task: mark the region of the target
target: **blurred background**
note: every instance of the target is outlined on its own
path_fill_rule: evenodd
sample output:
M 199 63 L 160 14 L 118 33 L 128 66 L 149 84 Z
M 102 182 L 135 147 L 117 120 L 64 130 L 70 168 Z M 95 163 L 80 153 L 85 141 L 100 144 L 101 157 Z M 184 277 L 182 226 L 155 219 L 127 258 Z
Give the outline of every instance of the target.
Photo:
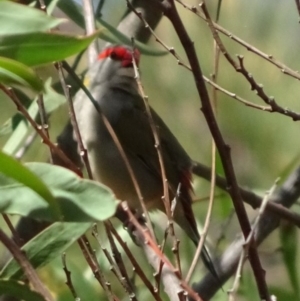
M 272 186 L 279 176 L 282 180 L 298 166 L 300 150 L 299 134 L 300 124 L 289 117 L 274 113 L 269 113 L 248 107 L 219 92 L 216 107 L 217 119 L 225 141 L 229 144 L 237 177 L 239 184 L 261 195 Z M 192 158 L 206 165 L 211 166 L 211 136 L 201 110 L 201 105 L 191 73 L 177 63 L 170 54 L 160 57 L 142 56 L 140 68 L 145 92 L 149 97 L 150 104 L 156 110 L 185 148 Z M 294 1 L 272 0 L 237 0 L 222 1 L 219 24 L 235 35 L 267 54 L 272 56 L 294 70 L 300 70 L 299 54 L 300 45 L 299 32 L 299 16 Z M 273 96 L 280 106 L 300 113 L 299 93 L 300 89 L 299 81 L 282 73 L 280 69 L 247 50 L 224 35 L 219 35 L 231 56 L 243 55 L 245 67 L 258 83 L 262 83 L 265 93 L 269 96 Z M 220 255 L 224 249 L 239 233 L 239 228 L 232 210 L 231 200 L 218 189 L 209 232 L 208 244 L 216 255 Z M 266 278 L 277 294 L 293 290 L 280 252 L 282 241 L 277 230 L 263 244 L 259 249 L 263 265 L 267 271 Z M 195 44 L 204 76 L 210 77 L 213 72 L 214 54 L 211 32 L 204 21 L 177 3 L 182 20 Z M 251 90 L 249 84 L 221 55 L 217 84 L 251 102 L 261 105 L 265 105 L 261 99 Z M 99 299 L 98 286 L 91 280 L 93 276 L 88 267 L 82 268 L 82 260 L 76 246 L 67 253 L 75 284 L 86 300 Z M 73 300 L 63 283 L 64 279 L 60 258 L 53 263 L 42 270 L 42 274 L 53 287 L 62 287 L 57 300 Z M 170 22 L 164 17 L 155 32 L 166 45 L 174 47 L 184 62 L 188 61 Z M 204 198 L 204 200 L 195 202 L 194 208 L 200 227 L 205 218 L 207 203 L 205 199 L 209 194 L 209 185 L 203 179 L 194 178 L 195 199 Z M 102 11 L 103 19 L 116 26 L 126 10 L 126 2 L 122 0 L 105 1 Z M 53 141 L 60 132 L 68 119 L 68 110 L 64 106 L 52 114 L 50 121 L 50 134 Z M 34 161 L 46 161 L 48 157 L 48 149 L 37 138 L 23 158 L 23 162 Z M 16 111 L 14 105 L 0 93 L 0 125 L 4 124 Z M 244 299 L 251 300 L 255 291 L 251 274 L 247 268 L 242 281 L 241 291 Z M 183 238 L 181 245 L 183 254 L 183 268 L 186 272 L 194 250 L 193 246 Z M 57 81 L 57 75 L 53 67 L 46 66 L 37 70 L 43 79 L 52 76 L 53 82 Z M 60 26 L 60 30 L 75 33 L 83 32 L 69 20 L 65 25 Z M 212 18 L 215 18 L 218 1 L 206 1 Z M 1 135 L 0 146 L 4 146 L 10 135 Z M 141 299 L 150 297 L 141 287 L 139 291 Z M 213 300 L 225 300 L 227 295 L 221 292 Z M 163 49 L 152 37 L 150 44 L 157 49 Z M 200 266 L 194 277 L 197 280 L 204 269 Z M 105 269 L 109 270 L 109 264 L 102 259 L 101 263 Z M 186 0 L 189 5 L 199 5 L 198 1 Z M 218 159 L 217 170 L 222 175 L 222 168 Z M 256 215 L 247 205 L 251 219 Z M 83 59 L 80 68 L 85 69 L 86 60 Z M 153 213 L 154 220 L 159 221 L 162 219 Z M 128 234 L 118 225 L 123 236 Z M 293 209 L 300 213 L 299 206 L 295 205 Z M 58 11 L 54 11 L 56 16 L 64 16 Z M 294 243 L 295 250 L 298 244 L 295 238 Z M 133 246 L 134 252 L 139 253 L 137 248 Z M 287 229 L 285 223 L 280 230 Z M 131 245 L 130 238 L 126 237 L 127 242 Z M 221 233 L 226 236 L 220 241 Z M 300 238 L 297 232 L 294 237 Z M 157 227 L 158 232 L 163 232 Z

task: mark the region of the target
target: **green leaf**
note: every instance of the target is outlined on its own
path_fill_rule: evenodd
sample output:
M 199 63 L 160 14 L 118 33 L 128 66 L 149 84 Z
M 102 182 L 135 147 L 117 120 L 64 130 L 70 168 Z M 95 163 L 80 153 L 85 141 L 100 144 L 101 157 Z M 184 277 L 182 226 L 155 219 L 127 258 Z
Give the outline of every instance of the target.
M 0 151 L 0 176 L 2 174 L 10 178 L 9 185 L 11 184 L 11 179 L 23 184 L 27 189 L 29 188 L 36 194 L 40 196 L 43 200 L 47 202 L 50 208 L 49 212 L 50 216 L 55 215 L 56 218 L 60 216 L 59 212 L 59 208 L 55 198 L 45 184 L 41 181 L 39 177 L 24 166 L 19 162 L 10 156 Z M 7 203 L 7 199 L 5 199 L 5 195 L 1 195 L 0 198 L 4 200 L 6 207 Z M 16 195 L 16 198 L 21 199 L 21 203 L 23 200 L 23 195 Z M 2 186 L 5 182 L 3 180 L 0 184 Z M 5 191 L 9 192 L 9 189 Z M 19 197 L 22 196 L 22 198 Z
M 0 56 L 7 57 L 21 62 L 30 66 L 35 66 L 62 60 L 75 54 L 85 49 L 101 32 L 101 29 L 92 35 L 84 37 L 77 37 L 68 35 L 64 35 L 52 33 L 38 33 L 40 32 L 24 34 L 8 35 L 0 36 Z
M 59 206 L 60 216 L 53 216 L 49 211 L 49 207 L 40 196 L 36 194 L 25 186 L 4 178 L 0 179 L 0 212 L 32 217 L 41 220 L 52 221 L 83 222 L 102 221 L 108 219 L 115 213 L 116 209 L 117 203 L 113 194 L 108 188 L 94 181 L 79 178 L 76 174 L 64 168 L 44 163 L 27 163 L 26 165 L 30 170 L 34 174 L 45 183 Z M 22 194 L 22 198 L 18 197 Z
M 280 225 L 280 232 L 281 247 L 283 258 L 288 274 L 290 281 L 295 293 L 298 297 L 299 300 L 299 285 L 298 278 L 297 255 L 297 244 L 298 240 L 297 235 L 297 229 L 294 225 L 287 222 L 282 222 Z
M 0 1 L 0 35 L 4 35 L 25 33 L 41 31 L 45 31 L 57 26 L 65 20 L 50 17 L 40 10 L 23 5 L 15 3 L 11 1 Z
M 5 84 L 12 85 L 17 84 L 26 87 L 28 87 L 35 91 L 39 92 L 43 90 L 43 83 L 40 79 L 34 72 L 34 71 L 27 66 L 21 63 L 11 59 L 0 56 L 0 82 Z
M 35 269 L 36 268 L 41 267 L 52 261 L 55 258 L 60 255 L 72 244 L 91 227 L 91 223 L 60 223 L 58 222 L 53 224 L 47 228 L 28 242 L 21 248 L 25 253 L 27 257 Z M 19 279 L 23 276 L 23 272 L 18 263 L 12 258 L 6 265 L 1 272 L 0 275 L 1 278 L 10 278 Z
M 0 279 L 0 289 L 1 295 L 4 294 L 12 297 L 19 298 L 22 296 L 22 300 L 29 301 L 44 301 L 44 298 L 39 294 L 38 293 L 31 290 L 30 289 L 28 285 L 12 280 L 4 280 Z

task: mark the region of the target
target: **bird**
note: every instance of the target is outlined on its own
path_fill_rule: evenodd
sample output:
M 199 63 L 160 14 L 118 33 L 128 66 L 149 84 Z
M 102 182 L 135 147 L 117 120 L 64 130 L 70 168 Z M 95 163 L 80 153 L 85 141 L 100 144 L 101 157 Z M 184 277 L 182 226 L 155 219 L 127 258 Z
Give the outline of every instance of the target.
M 115 142 L 104 123 L 100 113 L 98 107 L 108 120 L 118 139 L 133 171 L 148 210 L 157 209 L 165 213 L 165 207 L 162 200 L 163 192 L 163 185 L 158 153 L 143 98 L 140 94 L 135 76 L 133 57 L 138 66 L 140 61 L 140 51 L 124 45 L 110 45 L 100 52 L 88 85 L 89 90 L 96 102 L 97 107 L 89 100 L 84 91 L 80 90 L 75 97 L 74 108 L 82 141 L 87 151 L 92 173 L 94 179 L 109 187 L 120 201 L 126 200 L 131 208 L 135 210 L 141 209 L 140 201 L 125 163 Z M 159 136 L 161 149 L 166 177 L 168 181 L 170 200 L 176 196 L 176 191 L 180 188 L 179 196 L 174 212 L 174 220 L 185 232 L 197 247 L 200 237 L 192 207 L 192 160 L 168 127 L 156 112 L 150 107 L 151 114 Z M 204 265 L 217 279 L 217 273 L 209 254 L 208 249 L 204 245 L 201 255 Z

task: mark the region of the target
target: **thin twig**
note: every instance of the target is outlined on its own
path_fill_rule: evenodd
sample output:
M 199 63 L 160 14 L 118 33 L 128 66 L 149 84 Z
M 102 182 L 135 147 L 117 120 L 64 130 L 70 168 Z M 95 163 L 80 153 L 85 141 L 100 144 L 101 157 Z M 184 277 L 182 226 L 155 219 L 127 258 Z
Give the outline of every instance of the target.
M 176 260 L 177 265 L 179 271 L 180 269 L 180 259 L 177 244 L 178 246 L 177 239 L 175 233 L 172 213 L 171 210 L 171 205 L 169 191 L 169 187 L 166 170 L 164 164 L 163 151 L 161 146 L 159 134 L 157 130 L 157 126 L 154 121 L 149 103 L 149 100 L 144 91 L 140 77 L 137 65 L 135 60 L 134 53 L 132 53 L 132 57 L 135 77 L 138 87 L 139 92 L 144 102 L 145 107 L 150 127 L 153 135 L 154 141 L 154 146 L 157 151 L 160 168 L 163 188 L 163 193 L 162 200 L 164 204 L 165 209 L 168 220 L 168 225 L 170 230 L 171 236 L 173 239 L 173 248 Z M 127 3 L 129 7 L 134 8 L 129 1 Z
M 124 288 L 127 293 L 128 293 L 130 300 L 137 301 L 137 298 L 134 292 L 133 287 L 128 276 L 124 263 L 114 241 L 108 227 L 104 221 L 104 225 L 106 230 L 107 237 L 111 246 L 111 248 L 115 261 L 112 258 L 110 254 L 106 248 L 105 248 L 101 242 L 98 234 L 97 225 L 95 224 L 92 231 L 92 235 L 94 236 L 103 252 L 111 266 L 111 270 Z
M 242 200 L 234 170 L 229 146 L 225 143 L 212 109 L 208 93 L 204 81 L 200 65 L 195 51 L 194 44 L 190 38 L 182 21 L 178 13 L 174 0 L 170 0 L 162 3 L 164 13 L 171 22 L 178 36 L 188 58 L 193 74 L 198 93 L 202 106 L 202 110 L 208 126 L 216 144 L 219 153 L 226 177 L 229 189 L 228 190 L 235 208 L 239 223 L 245 238 L 247 238 L 251 231 L 250 223 Z M 261 298 L 270 301 L 270 296 L 265 279 L 265 274 L 260 261 L 256 248 L 252 245 L 249 249 L 249 260 L 254 273 L 259 293 Z
M 105 291 L 107 297 L 109 301 L 114 301 L 119 300 L 112 293 L 109 287 L 109 282 L 106 281 L 103 274 L 102 274 L 101 270 L 98 265 L 98 262 L 94 260 L 94 257 L 87 246 L 86 247 L 86 243 L 81 237 L 78 241 L 79 246 L 84 256 L 94 275 L 96 279 Z
M 264 213 L 267 205 L 277 186 L 279 179 L 277 179 L 274 184 L 271 188 L 265 195 L 263 199 L 262 203 L 257 216 L 253 224 L 251 233 L 249 235 L 243 247 L 243 251 L 240 258 L 233 286 L 228 292 L 229 301 L 234 301 L 236 296 L 236 293 L 238 289 L 241 277 L 242 268 L 247 256 L 250 246 L 253 242 L 253 240 L 255 232 Z
M 40 118 L 41 122 L 41 126 L 45 134 L 48 138 L 50 141 L 49 129 L 48 120 L 46 111 L 44 103 L 43 95 L 41 94 L 39 94 L 37 99 L 37 103 L 38 105 Z M 52 164 L 53 160 L 53 152 L 51 148 L 49 148 L 50 154 L 50 161 Z
M 136 260 L 130 249 L 129 249 L 127 245 L 122 239 L 109 221 L 107 223 L 109 229 L 115 237 L 123 249 L 133 266 L 135 271 L 139 276 L 154 298 L 154 299 L 158 301 L 162 301 L 157 289 L 153 287 L 153 286 L 145 274 L 143 270 Z
M 40 293 L 46 301 L 54 301 L 54 300 L 47 288 L 44 285 L 41 281 L 36 272 L 28 260 L 25 255 L 20 249 L 18 245 L 12 240 L 0 229 L 0 240 L 12 255 L 14 258 L 18 263 L 24 272 L 25 275 L 28 280 L 31 284 L 33 288 L 36 292 Z
M 300 228 L 300 215 L 294 212 L 289 209 L 275 203 L 269 202 L 266 209 L 271 212 L 275 213 L 279 218 L 285 219 L 296 225 Z M 243 188 L 239 187 L 242 197 L 245 202 L 249 204 L 255 209 L 260 207 L 262 202 L 262 198 L 253 192 Z M 207 167 L 200 163 L 194 161 L 193 169 L 193 173 L 198 176 L 207 180 L 210 181 L 211 177 L 211 168 Z M 228 192 L 228 186 L 225 178 L 224 178 L 216 174 L 216 186 L 221 189 Z
M 281 107 L 277 104 L 274 98 L 267 96 L 263 89 L 262 85 L 257 83 L 254 78 L 252 74 L 247 71 L 244 65 L 243 56 L 238 56 L 238 61 L 235 61 L 228 52 L 225 47 L 221 40 L 217 31 L 214 26 L 213 22 L 211 18 L 204 0 L 200 5 L 200 6 L 206 18 L 206 20 L 212 33 L 214 39 L 219 47 L 221 52 L 227 60 L 232 66 L 235 70 L 243 75 L 250 85 L 252 91 L 253 89 L 256 93 L 266 104 L 270 106 L 273 112 L 277 112 L 290 117 L 295 121 L 300 119 L 300 114 Z
M 20 248 L 23 244 L 21 238 L 20 238 L 18 233 L 11 222 L 9 216 L 7 214 L 3 213 L 2 216 L 9 229 L 10 230 L 15 242 L 16 242 L 16 243 Z
M 179 274 L 177 269 L 173 266 L 169 260 L 162 252 L 150 235 L 148 230 L 141 226 L 135 217 L 130 210 L 126 202 L 122 202 L 121 204 L 124 211 L 128 214 L 129 220 L 135 226 L 137 231 L 142 235 L 143 239 L 142 241 L 138 241 L 145 246 L 147 246 L 152 249 L 156 257 L 156 261 L 151 262 L 156 270 L 161 260 L 164 264 L 164 269 L 168 268 L 167 269 L 168 273 L 172 272 L 180 282 L 180 286 L 188 293 L 190 297 L 197 301 L 201 301 L 203 299 L 194 292 L 192 288 L 188 285 L 186 281 L 182 280 Z M 164 277 L 161 278 L 164 280 Z
M 212 22 L 213 26 L 218 32 L 220 32 L 247 49 L 249 51 L 254 53 L 279 68 L 282 72 L 283 73 L 292 77 L 296 79 L 300 80 L 300 76 L 299 72 L 291 69 L 290 68 L 274 58 L 274 56 L 270 54 L 267 54 L 238 37 L 233 34 L 218 24 L 214 22 L 213 23 Z M 185 8 L 200 17 L 202 20 L 207 21 L 207 20 L 204 14 L 200 12 L 196 6 L 191 6 L 187 4 L 180 0 L 175 0 L 179 3 Z M 299 0 L 295 0 L 295 1 L 299 3 Z
M 70 121 L 71 121 L 78 146 L 80 154 L 85 166 L 89 179 L 93 179 L 93 177 L 87 151 L 82 141 L 81 133 L 80 132 L 74 108 L 73 101 L 70 94 L 70 87 L 66 84 L 66 80 L 63 72 L 62 65 L 61 63 L 57 63 L 57 67 L 62 87 L 66 98 L 68 102 L 69 110 Z
M 205 242 L 205 239 L 207 235 L 211 217 L 213 205 L 215 197 L 216 167 L 216 146 L 212 138 L 212 147 L 211 151 L 212 155 L 211 169 L 210 192 L 208 209 L 206 214 L 206 218 L 200 240 L 197 247 L 194 257 L 189 270 L 186 277 L 186 281 L 189 282 L 195 269 L 197 263 L 203 247 Z M 214 61 L 213 74 L 212 78 L 214 83 L 216 83 L 218 75 L 219 67 L 220 52 L 219 48 L 214 41 L 213 47 L 214 53 Z M 217 100 L 217 89 L 213 86 L 212 93 L 212 97 L 211 101 L 214 112 L 216 112 Z M 218 18 L 220 13 L 220 9 L 218 9 L 217 18 Z
M 229 91 L 219 85 L 218 85 L 213 81 L 203 75 L 203 78 L 206 82 L 217 90 L 228 96 L 249 107 L 263 111 L 273 113 L 274 111 L 271 106 L 264 106 L 253 103 L 247 100 L 246 100 L 235 93 Z M 177 64 L 181 66 L 190 71 L 192 71 L 191 67 L 186 63 L 183 60 L 178 54 L 174 48 L 166 45 L 151 28 L 143 17 L 142 13 L 136 10 L 137 9 L 132 9 L 133 11 L 140 19 L 144 23 L 146 28 L 148 28 L 151 33 L 155 38 L 158 43 L 165 49 L 177 60 Z M 286 115 L 285 112 L 289 114 L 289 110 L 282 112 L 285 115 Z M 281 112 L 277 112 L 277 113 L 281 113 Z M 298 116 L 293 116 L 296 117 Z
M 42 139 L 42 142 L 52 149 L 60 158 L 60 159 L 64 161 L 69 168 L 79 175 L 81 175 L 80 171 L 77 167 L 65 154 L 65 153 L 52 142 L 51 141 L 44 132 L 42 128 L 33 120 L 26 109 L 21 103 L 14 93 L 12 89 L 6 88 L 4 85 L 0 84 L 0 90 L 1 90 L 13 101 L 16 106 L 18 111 L 26 118 L 34 129 L 39 135 Z
M 71 272 L 68 270 L 66 262 L 66 255 L 65 251 L 62 255 L 63 270 L 64 270 L 66 277 L 66 282 L 65 282 L 69 289 L 75 300 L 78 300 L 78 296 L 75 290 L 73 283 L 72 284 Z

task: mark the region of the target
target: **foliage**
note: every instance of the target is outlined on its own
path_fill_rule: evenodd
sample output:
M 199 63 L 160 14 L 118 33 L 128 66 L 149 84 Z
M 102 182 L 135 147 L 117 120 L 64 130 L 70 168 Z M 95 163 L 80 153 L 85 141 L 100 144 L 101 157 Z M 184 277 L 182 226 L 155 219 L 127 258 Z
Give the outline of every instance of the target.
M 98 240 L 91 238 L 93 248 L 101 244 L 95 255 L 107 282 L 111 282 L 114 294 L 124 297 L 124 289 L 114 276 L 114 264 L 105 257 L 105 251 L 109 244 L 106 237 L 106 229 L 102 222 L 114 215 L 117 203 L 111 191 L 99 183 L 81 178 L 73 172 L 61 167 L 39 162 L 47 160 L 49 149 L 34 138 L 27 150 L 26 143 L 34 135 L 34 131 L 26 118 L 20 116 L 12 102 L 2 88 L 0 92 L 0 144 L 3 150 L 0 154 L 0 213 L 31 217 L 43 221 L 54 223 L 22 247 L 31 263 L 49 289 L 55 293 L 57 300 L 73 300 L 68 287 L 62 285 L 66 280 L 59 257 L 63 252 L 67 251 L 67 265 L 70 270 L 75 289 L 82 300 L 105 299 L 107 293 L 99 288 L 90 269 L 86 265 L 81 252 L 74 244 L 95 222 L 99 222 Z M 51 141 L 60 131 L 66 120 L 66 100 L 59 89 L 59 77 L 52 63 L 63 60 L 76 64 L 76 58 L 96 39 L 109 42 L 131 44 L 131 40 L 116 29 L 118 9 L 120 17 L 125 7 L 125 1 L 104 1 L 103 16 L 97 20 L 98 30 L 88 37 L 75 29 L 74 24 L 84 28 L 84 20 L 81 8 L 70 0 L 46 1 L 49 14 L 60 9 L 67 15 L 63 19 L 50 16 L 36 8 L 9 1 L 0 1 L 0 87 L 6 88 L 11 86 L 31 118 L 40 124 L 39 109 L 37 103 L 38 95 L 43 95 L 46 111 L 53 126 L 50 130 Z M 230 145 L 235 169 L 239 183 L 259 192 L 269 189 L 279 175 L 283 180 L 299 163 L 299 150 L 296 140 L 300 126 L 287 115 L 259 110 L 242 104 L 228 94 L 218 93 L 216 104 L 216 115 L 226 142 Z M 152 47 L 136 42 L 143 54 L 150 54 L 142 60 L 143 83 L 151 103 L 182 142 L 192 157 L 209 165 L 211 154 L 211 136 L 204 118 L 199 112 L 200 103 L 195 90 L 192 74 L 178 66 L 174 58 L 156 44 Z M 255 47 L 273 55 L 288 66 L 297 69 L 300 41 L 294 37 L 298 35 L 296 5 L 272 0 L 261 1 L 255 0 L 251 4 L 246 1 L 230 1 L 222 4 L 220 24 Z M 270 290 L 280 300 L 299 300 L 299 273 L 297 267 L 299 234 L 295 226 L 287 222 L 281 224 L 280 230 L 264 243 L 260 253 Z M 244 56 L 243 63 L 258 84 L 262 82 L 267 95 L 274 95 L 277 102 L 283 109 L 299 112 L 298 83 L 295 78 L 286 76 L 275 64 L 271 64 L 252 51 L 221 35 L 221 39 L 231 55 L 237 53 Z M 231 220 L 232 206 L 230 198 L 218 190 L 209 234 L 212 241 L 218 242 L 220 254 L 239 231 L 235 217 Z M 207 26 L 194 14 L 178 4 L 179 11 L 194 41 L 204 74 L 211 74 L 216 60 L 213 56 L 213 39 Z M 17 296 L 22 296 L 24 300 L 45 300 L 24 282 L 23 272 L 16 260 L 12 258 L 0 272 L 0 294 L 7 293 Z M 258 106 L 268 106 L 249 87 L 249 83 L 225 61 L 221 55 L 217 81 L 222 87 Z M 237 296 L 249 300 L 258 299 L 256 285 L 250 270 L 245 266 Z M 156 31 L 166 45 L 173 45 L 185 64 L 186 58 L 169 22 L 164 18 Z M 141 256 L 140 251 L 129 239 L 126 232 L 116 223 L 121 238 L 125 240 L 148 277 L 152 277 L 152 270 Z M 184 273 L 188 270 L 194 251 L 185 237 L 181 237 L 181 262 Z M 141 279 L 136 277 L 135 284 L 139 300 L 152 298 Z M 201 180 L 195 178 L 195 195 L 205 196 L 209 195 L 209 186 Z M 199 220 L 204 220 L 207 202 L 195 202 L 194 210 Z M 164 224 L 160 216 L 153 215 L 159 239 L 163 237 Z M 220 174 L 224 174 L 220 158 L 217 153 L 216 171 Z M 227 300 L 227 295 L 220 291 L 213 300 Z M 72 34 L 60 29 L 72 21 Z M 191 280 L 198 280 L 203 274 L 199 267 Z M 212 12 L 216 11 L 216 3 L 209 2 L 208 9 Z M 24 152 L 21 157 L 24 165 L 13 158 L 19 156 L 20 150 Z M 127 271 L 132 268 L 128 259 L 124 259 Z M 231 280 L 223 287 L 225 291 L 233 286 Z M 174 254 L 168 249 L 165 252 L 169 259 Z M 123 259 L 127 257 L 118 245 Z

